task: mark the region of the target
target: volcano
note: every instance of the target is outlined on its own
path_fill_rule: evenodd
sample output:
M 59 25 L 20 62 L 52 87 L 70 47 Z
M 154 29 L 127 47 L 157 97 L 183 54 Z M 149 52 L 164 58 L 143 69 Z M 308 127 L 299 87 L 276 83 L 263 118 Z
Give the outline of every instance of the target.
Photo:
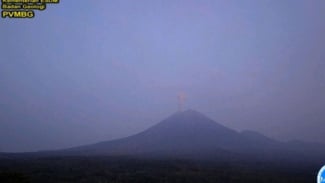
M 60 151 L 65 154 L 92 155 L 104 155 L 149 156 L 173 156 L 210 157 L 215 155 L 244 154 L 249 154 L 251 155 L 264 153 L 265 154 L 282 150 L 283 144 L 275 140 L 271 139 L 256 132 L 251 131 L 237 132 L 218 123 L 198 112 L 193 110 L 187 110 L 182 112 L 177 112 L 153 126 L 142 132 L 125 138 L 72 148 Z
M 106 141 L 88 145 L 75 147 L 67 149 L 51 151 L 43 151 L 19 154 L 0 153 L 0 158 L 11 158 L 31 156 L 32 157 L 67 156 L 100 156 L 154 158 L 178 158 L 211 160 L 242 161 L 260 161 L 287 160 L 297 162 L 319 162 L 325 160 L 325 147 L 323 144 L 309 143 L 299 141 L 283 142 L 272 139 L 254 131 L 244 131 L 240 132 L 226 127 L 216 122 L 202 114 L 193 110 L 188 110 L 181 112 L 177 112 L 168 117 L 157 124 L 137 134 L 116 140 Z

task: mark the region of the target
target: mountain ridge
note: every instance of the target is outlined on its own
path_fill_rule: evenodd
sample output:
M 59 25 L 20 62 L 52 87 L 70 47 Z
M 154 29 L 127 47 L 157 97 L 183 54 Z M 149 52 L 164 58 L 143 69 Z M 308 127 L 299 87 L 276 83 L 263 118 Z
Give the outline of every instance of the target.
M 222 125 L 207 117 L 201 113 L 194 110 L 185 110 L 187 111 L 177 112 L 168 117 L 156 124 L 139 133 L 124 138 L 102 142 L 60 150 L 48 151 L 41 151 L 34 153 L 27 153 L 33 156 L 125 156 L 148 157 L 172 157 L 196 159 L 222 159 L 229 160 L 240 159 L 269 160 L 273 159 L 301 161 L 307 158 L 318 160 L 324 158 L 325 148 L 320 148 L 319 145 L 305 143 L 281 142 L 265 136 L 257 132 L 248 130 L 239 132 Z M 2 154 L 3 157 L 8 157 L 8 154 Z
M 139 133 L 123 138 L 110 141 L 105 141 L 94 144 L 63 150 L 66 153 L 74 153 L 86 155 L 141 155 L 143 154 L 150 155 L 158 154 L 162 156 L 166 155 L 185 156 L 205 156 L 209 157 L 218 152 L 238 153 L 240 154 L 251 155 L 262 154 L 266 156 L 271 156 L 275 154 L 282 154 L 285 148 L 285 144 L 267 137 L 257 132 L 251 131 L 246 131 L 240 132 L 226 127 L 220 124 L 200 113 L 194 110 L 185 110 L 187 111 L 177 112 L 158 123 Z

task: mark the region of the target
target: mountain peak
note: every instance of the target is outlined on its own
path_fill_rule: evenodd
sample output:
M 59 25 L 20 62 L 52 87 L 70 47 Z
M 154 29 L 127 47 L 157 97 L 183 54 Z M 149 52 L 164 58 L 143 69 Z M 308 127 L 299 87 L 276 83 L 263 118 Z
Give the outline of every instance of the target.
M 179 111 L 175 113 L 168 117 L 168 118 L 179 117 L 202 117 L 209 118 L 207 117 L 203 114 L 195 110 L 191 109 L 186 109 L 188 110 L 180 111 Z
M 177 114 L 187 115 L 191 114 L 192 115 L 203 115 L 203 114 L 193 109 L 189 109 L 182 111 L 178 111 Z
M 117 154 L 121 155 L 134 154 L 172 154 L 176 155 L 187 154 L 209 154 L 221 150 L 237 152 L 242 152 L 246 151 L 251 147 L 263 147 L 264 142 L 272 143 L 265 139 L 254 133 L 245 133 L 243 134 L 219 124 L 203 114 L 193 109 L 189 109 L 184 111 L 178 111 L 155 125 L 140 133 L 118 140 L 104 142 L 88 146 L 74 149 L 78 151 L 93 154 Z M 263 139 L 261 140 L 256 140 L 256 138 Z
M 230 137 L 237 136 L 238 132 L 234 130 L 228 128 L 216 122 L 199 112 L 191 109 L 177 112 L 163 120 L 159 123 L 155 125 L 140 134 L 147 134 L 145 135 L 159 137 L 163 139 L 169 139 L 178 140 L 183 139 L 183 143 L 191 143 L 194 141 L 198 141 L 198 143 L 202 143 L 216 139 L 221 139 Z
M 169 126 L 175 128 L 179 127 L 182 128 L 187 129 L 192 126 L 193 127 L 198 127 L 202 128 L 204 127 L 209 128 L 212 126 L 217 126 L 223 128 L 227 128 L 217 123 L 203 114 L 197 111 L 192 109 L 189 109 L 184 111 L 179 111 L 168 117 L 164 120 L 152 127 L 153 128 L 160 128 L 164 126 Z M 196 130 L 198 129 L 193 129 Z
M 179 124 L 182 125 L 182 128 L 187 129 L 191 127 L 196 128 L 192 130 L 210 129 L 208 128 L 230 131 L 235 132 L 237 131 L 228 128 L 223 125 L 218 123 L 205 115 L 202 113 L 192 109 L 189 109 L 184 111 L 180 111 L 170 116 L 164 120 L 157 124 L 157 125 L 162 124 L 175 125 Z

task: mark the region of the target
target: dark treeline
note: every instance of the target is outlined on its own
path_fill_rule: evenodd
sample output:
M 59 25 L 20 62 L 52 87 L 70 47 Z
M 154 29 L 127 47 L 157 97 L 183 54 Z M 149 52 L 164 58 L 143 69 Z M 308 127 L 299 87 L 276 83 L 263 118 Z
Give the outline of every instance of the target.
M 32 158 L 23 158 L 0 160 L 0 183 L 21 182 L 26 183 L 33 182 L 59 182 L 66 183 L 70 182 L 127 183 L 150 183 L 154 182 L 163 183 L 225 183 L 229 182 L 256 183 L 270 182 L 283 183 L 293 182 L 298 183 L 315 183 L 317 171 L 319 169 L 318 165 L 301 165 L 284 162 L 273 163 L 269 162 L 257 162 L 253 163 L 243 162 L 219 162 L 175 160 L 142 159 L 128 158 L 92 157 L 62 157 L 40 158 Z

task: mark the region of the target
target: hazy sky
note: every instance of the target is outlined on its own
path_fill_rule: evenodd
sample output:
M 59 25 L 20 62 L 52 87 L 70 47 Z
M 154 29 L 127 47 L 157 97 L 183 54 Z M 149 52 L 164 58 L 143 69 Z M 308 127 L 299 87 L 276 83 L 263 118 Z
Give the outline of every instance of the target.
M 185 107 L 200 111 L 223 125 L 239 130 L 249 129 L 258 131 L 268 136 L 283 140 L 298 139 L 312 141 L 325 142 L 325 0 L 319 0 L 143 0 L 136 1 L 132 0 L 61 0 L 60 4 L 48 6 L 46 10 L 41 12 L 37 11 L 35 19 L 0 19 L 0 151 L 27 151 L 62 148 L 122 137 L 141 131 L 157 123 L 177 110 L 177 94 L 182 90 L 187 96 Z

